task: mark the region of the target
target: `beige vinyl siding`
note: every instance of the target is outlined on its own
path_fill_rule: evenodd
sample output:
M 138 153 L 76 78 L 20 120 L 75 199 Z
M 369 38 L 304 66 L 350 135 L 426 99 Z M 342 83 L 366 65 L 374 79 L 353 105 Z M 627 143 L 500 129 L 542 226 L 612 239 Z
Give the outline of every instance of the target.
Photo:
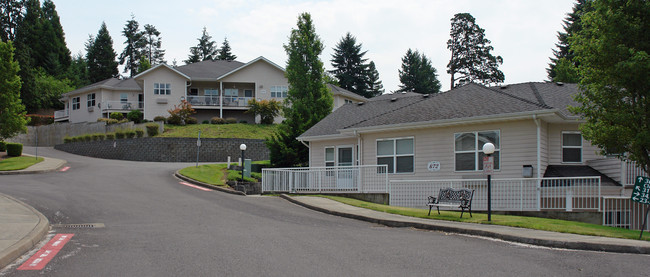
M 584 165 L 588 161 L 603 158 L 599 153 L 599 148 L 593 145 L 582 137 L 582 163 L 562 163 L 562 132 L 579 132 L 579 124 L 549 124 L 548 140 L 549 142 L 549 164 L 580 164 Z
M 168 110 L 172 109 L 174 106 L 180 104 L 181 97 L 186 95 L 187 85 L 186 79 L 177 73 L 164 66 L 150 72 L 142 77 L 143 82 L 143 87 L 144 101 L 144 119 L 151 120 L 157 116 L 169 116 Z M 167 83 L 171 84 L 171 95 L 154 95 L 154 83 Z M 161 104 L 157 103 L 157 99 L 167 99 L 167 104 Z M 129 100 L 137 101 L 137 96 L 138 92 L 134 92 L 135 98 Z M 119 94 L 116 94 L 117 100 L 119 100 Z
M 539 171 L 542 178 L 549 163 L 549 155 L 548 128 L 549 124 L 547 122 L 541 121 L 540 127 L 540 167 L 538 170 L 536 160 L 533 164 L 534 169 L 533 174 L 534 177 L 537 177 L 537 172 Z
M 588 165 L 616 181 L 620 183 L 621 181 L 622 166 L 622 162 L 615 158 L 604 158 L 600 159 L 591 160 L 587 161 L 587 165 Z
M 288 81 L 284 75 L 284 72 L 276 67 L 262 60 L 258 60 L 258 61 L 220 80 L 220 82 L 245 83 L 255 83 L 254 94 L 256 99 L 260 100 L 265 99 L 271 99 L 270 90 L 271 86 L 288 86 Z M 276 99 L 280 100 L 283 98 L 278 98 Z
M 310 142 L 310 149 L 311 161 L 310 167 L 325 167 L 325 147 L 349 146 L 353 146 L 353 159 L 356 163 L 357 152 L 356 147 L 358 140 L 355 138 L 351 138 L 349 139 L 342 139 L 332 140 L 324 142 Z

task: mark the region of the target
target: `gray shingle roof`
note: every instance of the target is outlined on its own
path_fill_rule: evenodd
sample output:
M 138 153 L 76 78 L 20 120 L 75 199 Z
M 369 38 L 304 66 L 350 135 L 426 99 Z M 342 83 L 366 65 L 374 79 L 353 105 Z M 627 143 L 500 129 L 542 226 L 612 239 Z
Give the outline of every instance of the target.
M 69 96 L 99 88 L 102 88 L 116 90 L 142 90 L 141 86 L 132 78 L 124 79 L 113 78 L 109 78 L 78 89 L 63 94 L 62 96 Z
M 212 79 L 216 80 L 217 78 L 238 68 L 244 65 L 244 63 L 236 61 L 222 61 L 224 60 L 210 61 L 209 60 L 191 64 L 175 67 L 175 69 L 184 74 L 188 76 L 192 79 Z
M 440 94 L 433 94 L 427 97 L 416 93 L 406 93 L 386 94 L 372 98 L 363 105 L 345 105 L 335 111 L 301 135 L 302 138 L 329 135 L 337 135 L 341 130 L 425 122 L 502 115 L 539 111 L 549 111 L 556 109 L 565 116 L 571 115 L 566 109 L 567 105 L 574 104 L 571 96 L 579 91 L 575 84 L 558 85 L 554 83 L 523 83 L 500 87 L 493 87 L 489 88 L 478 84 L 468 84 Z
M 327 84 L 327 85 L 331 92 L 335 95 L 339 94 L 345 96 L 349 98 L 357 99 L 364 102 L 368 100 L 368 99 L 362 96 L 355 93 L 349 91 L 338 86 L 330 84 Z

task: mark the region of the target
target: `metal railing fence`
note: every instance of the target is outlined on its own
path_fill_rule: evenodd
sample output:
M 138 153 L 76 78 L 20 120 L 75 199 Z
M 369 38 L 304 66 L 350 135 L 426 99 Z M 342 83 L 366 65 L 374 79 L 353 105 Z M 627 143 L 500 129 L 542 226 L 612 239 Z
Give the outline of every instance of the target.
M 248 101 L 255 98 L 252 97 L 228 96 L 209 95 L 207 96 L 187 96 L 187 100 L 191 105 L 196 106 L 216 106 L 241 107 L 248 107 Z M 221 98 L 222 104 L 219 103 Z
M 492 179 L 492 209 L 496 211 L 533 211 L 559 209 L 570 211 L 574 209 L 587 210 L 600 210 L 600 177 L 571 177 L 567 178 L 540 178 Z M 393 180 L 389 182 L 390 205 L 395 206 L 422 208 L 426 205 L 428 195 L 437 196 L 440 189 L 449 187 L 454 188 L 466 188 L 475 190 L 472 205 L 472 210 L 487 210 L 487 179 L 459 179 L 457 180 Z
M 331 193 L 384 193 L 388 192 L 387 165 L 369 165 L 367 166 L 318 167 L 294 168 L 275 168 L 262 170 L 262 192 L 269 192 L 310 193 L 320 193 L 324 192 Z
M 624 164 L 623 174 L 624 180 L 622 180 L 624 186 L 625 185 L 634 185 L 636 177 L 639 176 L 649 177 L 647 173 L 644 170 L 637 166 L 636 162 L 632 161 L 625 161 Z
M 637 202 L 632 201 L 630 197 L 616 196 L 603 196 L 603 225 L 608 226 L 636 230 L 640 230 L 643 223 L 643 219 L 647 206 Z M 650 221 L 650 214 L 648 219 Z

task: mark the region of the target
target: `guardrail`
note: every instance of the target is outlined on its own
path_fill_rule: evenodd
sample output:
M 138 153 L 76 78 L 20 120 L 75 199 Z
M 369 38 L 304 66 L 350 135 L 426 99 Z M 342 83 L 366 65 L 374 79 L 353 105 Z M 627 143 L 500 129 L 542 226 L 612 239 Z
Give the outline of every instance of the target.
M 370 165 L 366 166 L 323 167 L 293 168 L 284 168 L 262 169 L 262 192 L 268 192 L 309 193 L 348 193 L 352 192 L 357 193 L 388 193 L 387 165 Z
M 587 210 L 600 210 L 600 177 L 572 177 L 568 178 L 540 178 L 492 179 L 492 209 L 496 211 L 532 211 L 561 209 L 569 211 L 574 209 Z M 467 188 L 475 190 L 472 205 L 472 210 L 487 210 L 487 181 L 483 179 L 459 179 L 457 180 L 396 180 L 390 181 L 390 205 L 395 206 L 421 208 L 425 206 L 428 196 L 437 194 L 441 188 Z
M 248 101 L 255 98 L 253 97 L 248 97 L 226 96 L 187 96 L 187 101 L 193 106 L 220 106 L 220 98 L 223 104 L 221 106 L 234 107 L 248 107 Z
M 624 175 L 623 185 L 634 185 L 636 177 L 639 176 L 649 177 L 648 175 L 644 170 L 637 166 L 636 162 L 632 161 L 625 161 L 624 164 L 623 177 Z
M 117 100 L 119 101 L 104 101 L 100 103 L 99 107 L 102 111 L 111 110 L 117 110 L 128 111 L 138 109 L 143 109 L 144 102 L 134 101 L 121 101 Z
M 643 222 L 643 218 L 645 215 L 645 205 L 631 200 L 630 197 L 616 196 L 613 197 L 609 196 L 603 196 L 603 225 L 607 226 L 637 230 L 641 230 Z M 650 221 L 650 216 L 648 218 Z
M 69 117 L 69 110 L 59 110 L 54 112 L 54 118 L 57 119 L 68 117 Z

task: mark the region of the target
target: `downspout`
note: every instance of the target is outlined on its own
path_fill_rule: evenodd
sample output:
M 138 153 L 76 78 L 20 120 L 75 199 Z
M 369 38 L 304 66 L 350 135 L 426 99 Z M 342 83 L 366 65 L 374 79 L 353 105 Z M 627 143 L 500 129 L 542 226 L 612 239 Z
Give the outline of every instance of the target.
M 363 153 L 362 140 L 360 135 L 355 129 L 354 133 L 357 137 L 358 140 L 357 145 L 358 150 L 357 151 L 357 156 L 358 166 L 363 165 L 362 156 L 363 158 L 362 151 Z
M 541 170 L 540 165 L 541 167 L 541 123 L 539 119 L 537 118 L 536 114 L 533 114 L 533 119 L 537 127 L 537 171 L 536 190 L 537 203 L 536 205 L 537 211 L 541 211 Z

